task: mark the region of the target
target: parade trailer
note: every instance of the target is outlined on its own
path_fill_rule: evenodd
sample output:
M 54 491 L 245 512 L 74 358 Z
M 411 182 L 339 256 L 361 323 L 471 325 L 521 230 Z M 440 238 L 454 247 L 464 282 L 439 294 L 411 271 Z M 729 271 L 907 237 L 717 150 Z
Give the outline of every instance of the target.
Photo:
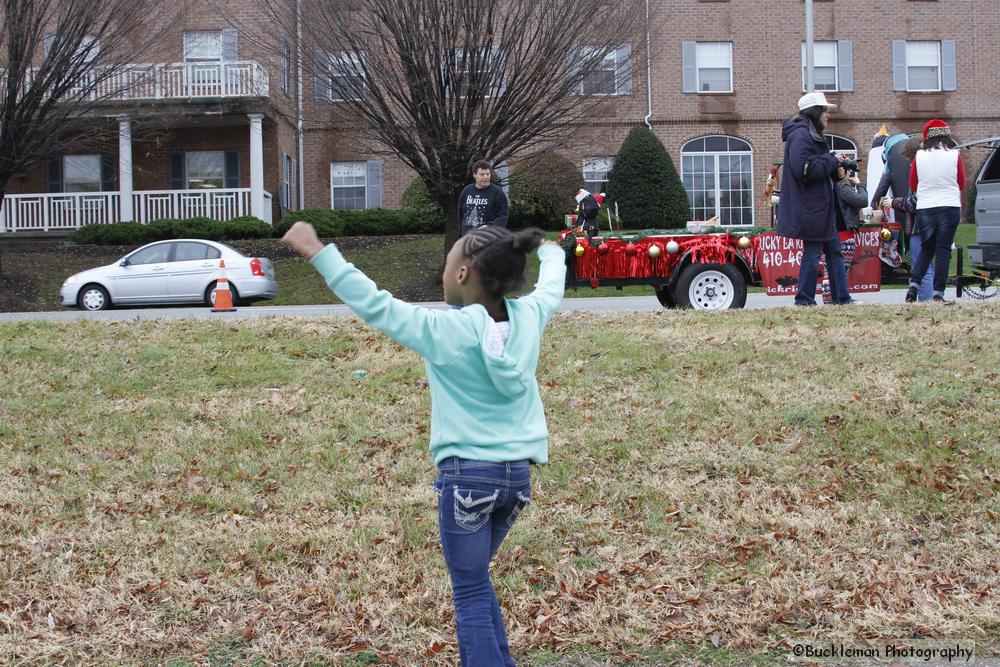
M 652 286 L 661 305 L 668 308 L 676 307 L 709 310 L 741 308 L 745 305 L 748 285 L 761 285 L 767 295 L 795 295 L 803 248 L 801 241 L 779 236 L 770 228 L 722 228 L 693 222 L 684 230 L 649 230 L 631 233 L 609 233 L 591 238 L 575 228 L 565 230 L 560 238 L 567 257 L 567 288 L 623 287 L 637 285 Z M 863 225 L 858 230 L 840 233 L 848 270 L 849 289 L 853 293 L 878 291 L 881 287 L 880 247 L 893 233 L 885 225 Z M 830 294 L 824 266 L 821 262 L 816 295 Z

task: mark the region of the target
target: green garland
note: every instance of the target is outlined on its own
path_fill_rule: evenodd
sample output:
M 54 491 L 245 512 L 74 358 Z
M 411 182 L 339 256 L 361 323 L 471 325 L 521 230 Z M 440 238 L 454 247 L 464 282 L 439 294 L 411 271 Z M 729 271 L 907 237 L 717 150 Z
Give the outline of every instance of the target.
M 763 232 L 774 231 L 770 228 L 756 227 L 743 227 L 735 229 L 715 226 L 700 232 L 693 232 L 685 229 L 673 230 L 660 230 L 652 229 L 632 231 L 628 233 L 618 232 L 608 235 L 599 235 L 590 241 L 590 245 L 595 247 L 607 240 L 618 239 L 628 242 L 633 242 L 645 239 L 649 237 L 675 237 L 679 239 L 686 237 L 729 232 L 734 237 L 746 236 L 752 237 Z M 571 234 L 566 236 L 561 246 L 567 251 L 571 251 L 575 249 L 577 237 Z

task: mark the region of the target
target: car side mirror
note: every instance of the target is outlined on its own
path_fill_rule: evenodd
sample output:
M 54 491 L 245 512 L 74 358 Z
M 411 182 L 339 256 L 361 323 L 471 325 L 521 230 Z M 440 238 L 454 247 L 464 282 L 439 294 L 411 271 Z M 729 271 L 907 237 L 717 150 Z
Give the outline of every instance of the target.
M 122 259 L 119 263 L 119 266 L 124 267 L 126 267 L 130 265 L 129 259 L 125 258 L 126 259 Z

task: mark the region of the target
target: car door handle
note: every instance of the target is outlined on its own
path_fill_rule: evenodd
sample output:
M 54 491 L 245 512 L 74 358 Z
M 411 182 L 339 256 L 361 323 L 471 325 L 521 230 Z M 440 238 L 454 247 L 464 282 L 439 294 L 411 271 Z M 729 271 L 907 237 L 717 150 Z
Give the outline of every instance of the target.
M 986 209 L 977 209 L 977 212 L 980 213 L 986 213 Z
M 210 268 L 216 266 L 212 263 L 210 262 L 208 263 L 204 263 L 200 266 L 207 268 Z
M 165 267 L 160 266 L 159 266 L 152 267 L 151 271 L 163 271 Z

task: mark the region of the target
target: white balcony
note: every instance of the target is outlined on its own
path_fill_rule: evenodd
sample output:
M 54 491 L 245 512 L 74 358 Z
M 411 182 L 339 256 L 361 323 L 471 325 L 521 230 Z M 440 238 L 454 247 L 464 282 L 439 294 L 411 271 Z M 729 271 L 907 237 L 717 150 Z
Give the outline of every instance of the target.
M 113 224 L 121 221 L 120 192 L 59 193 L 6 195 L 0 208 L 0 232 L 50 231 L 73 230 L 89 224 Z M 236 217 L 251 215 L 251 189 L 247 188 L 209 190 L 165 190 L 133 192 L 132 198 L 135 221 L 145 224 L 158 219 L 183 219 L 202 216 L 221 221 L 226 221 Z M 264 191 L 263 220 L 271 225 L 272 196 Z
M 89 101 L 107 101 L 182 100 L 224 98 L 269 97 L 269 83 L 268 74 L 264 67 L 255 61 L 227 61 L 223 62 L 202 62 L 130 64 L 97 82 L 95 86 L 81 86 L 77 88 L 77 94 L 84 87 L 91 89 L 83 98 Z M 99 70 L 95 70 L 91 77 L 103 77 Z

